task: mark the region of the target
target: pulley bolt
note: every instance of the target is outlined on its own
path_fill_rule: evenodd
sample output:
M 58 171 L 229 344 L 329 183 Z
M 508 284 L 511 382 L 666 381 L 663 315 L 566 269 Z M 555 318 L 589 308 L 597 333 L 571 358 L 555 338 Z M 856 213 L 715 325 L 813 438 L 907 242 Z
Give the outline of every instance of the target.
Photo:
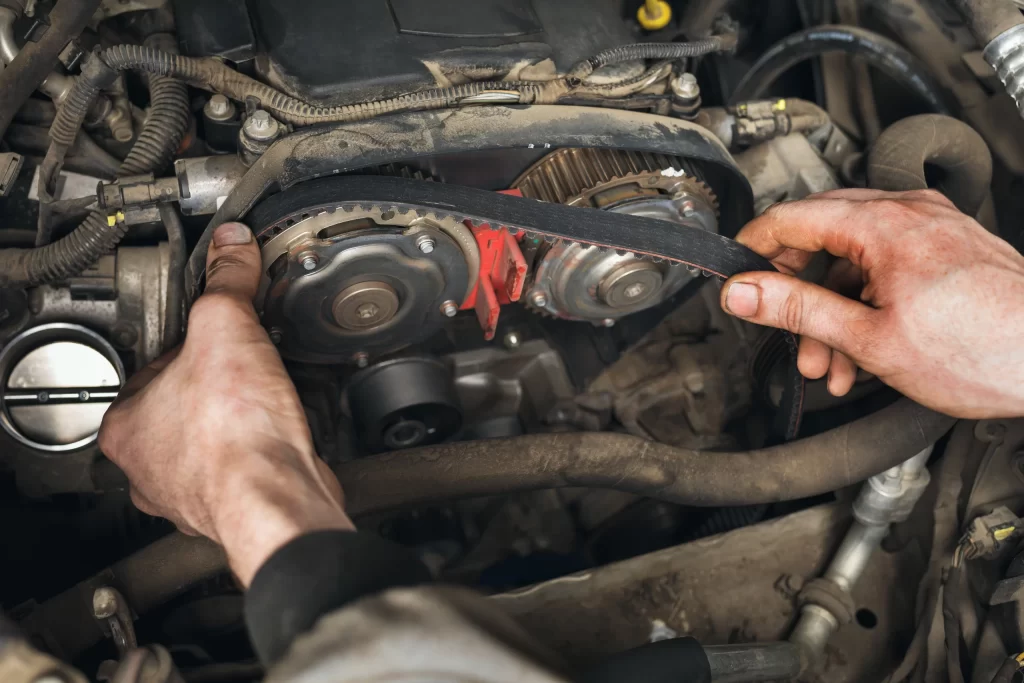
M 634 299 L 643 295 L 647 291 L 647 287 L 642 283 L 638 282 L 627 287 L 622 291 L 627 298 Z
M 458 306 L 455 301 L 447 300 L 442 304 L 441 309 L 442 313 L 447 317 L 451 318 L 456 316 L 458 312 Z
M 301 257 L 301 263 L 305 271 L 310 271 L 315 270 L 318 264 L 318 258 L 313 254 L 308 254 Z
M 421 235 L 416 242 L 417 246 L 420 251 L 425 254 L 429 254 L 433 252 L 436 244 L 434 239 L 428 235 Z
M 537 307 L 544 307 L 548 303 L 546 295 L 542 292 L 537 291 L 533 293 L 530 298 L 532 304 Z
M 269 337 L 274 345 L 280 345 L 283 339 L 283 333 L 281 329 L 277 328 L 274 328 L 269 331 Z
M 365 352 L 358 352 L 353 356 L 353 360 L 359 368 L 366 368 L 369 364 L 369 355 Z

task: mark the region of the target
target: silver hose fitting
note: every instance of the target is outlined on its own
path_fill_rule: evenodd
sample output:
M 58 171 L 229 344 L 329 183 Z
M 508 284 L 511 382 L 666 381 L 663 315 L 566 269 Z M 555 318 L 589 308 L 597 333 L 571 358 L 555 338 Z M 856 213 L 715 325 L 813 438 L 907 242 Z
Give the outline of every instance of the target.
M 867 567 L 871 557 L 888 533 L 891 524 L 905 521 L 927 487 L 930 477 L 925 465 L 933 450 L 931 446 L 901 464 L 866 480 L 853 506 L 854 521 L 822 577 L 809 582 L 801 593 L 801 615 L 789 638 L 790 642 L 800 645 L 810 660 L 820 656 L 833 633 L 854 616 L 854 604 L 851 597 L 852 589 Z
M 984 49 L 983 56 L 996 72 L 1007 92 L 1014 100 L 1020 114 L 1024 118 L 1024 24 L 1018 24 L 995 37 Z

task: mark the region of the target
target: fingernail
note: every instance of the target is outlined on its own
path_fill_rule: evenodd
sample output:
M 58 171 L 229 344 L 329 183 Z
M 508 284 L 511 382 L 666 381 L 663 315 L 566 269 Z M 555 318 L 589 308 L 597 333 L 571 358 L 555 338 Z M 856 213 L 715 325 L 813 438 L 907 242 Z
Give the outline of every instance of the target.
M 730 285 L 726 295 L 726 308 L 729 313 L 739 317 L 751 317 L 757 314 L 759 302 L 759 288 L 755 285 L 747 283 L 737 282 Z
M 252 238 L 252 234 L 249 228 L 245 224 L 234 222 L 231 222 L 220 225 L 214 232 L 213 239 L 215 246 L 222 247 L 236 245 L 248 244 Z

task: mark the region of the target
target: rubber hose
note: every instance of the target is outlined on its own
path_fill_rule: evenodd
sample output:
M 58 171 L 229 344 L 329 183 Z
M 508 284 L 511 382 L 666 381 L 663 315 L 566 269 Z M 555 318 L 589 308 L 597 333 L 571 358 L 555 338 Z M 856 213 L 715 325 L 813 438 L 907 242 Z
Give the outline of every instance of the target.
M 1024 22 L 1024 17 L 1012 0 L 954 0 L 957 8 L 966 20 L 970 29 L 982 48 L 1005 31 Z
M 935 188 L 945 194 L 964 214 L 976 216 L 988 193 L 993 171 L 991 154 L 983 138 L 970 126 L 954 118 L 933 114 L 926 114 L 900 120 L 885 130 L 872 147 L 867 161 L 867 176 L 869 186 L 876 189 L 895 191 L 917 190 L 929 188 L 925 165 L 937 167 L 942 173 Z
M 122 165 L 119 175 L 124 176 L 158 173 L 169 167 L 190 125 L 190 105 L 187 86 L 182 82 L 169 76 L 151 75 L 149 81 L 149 88 L 151 104 L 148 114 L 136 141 Z M 158 34 L 147 39 L 145 44 L 171 53 L 177 52 L 176 41 L 168 34 Z
M 355 515 L 443 500 L 506 494 L 519 491 L 574 487 L 615 489 L 674 503 L 693 506 L 732 506 L 774 503 L 825 494 L 859 482 L 899 464 L 937 441 L 956 421 L 906 399 L 902 399 L 883 410 L 820 435 L 764 449 L 744 452 L 705 452 L 680 449 L 633 436 L 614 433 L 564 433 L 523 436 L 519 438 L 453 443 L 368 457 L 340 465 L 335 471 L 346 493 L 346 508 Z
M 914 56 L 900 45 L 876 33 L 857 27 L 829 25 L 809 28 L 790 35 L 767 50 L 742 78 L 731 98 L 732 104 L 761 98 L 783 73 L 793 66 L 807 59 L 833 52 L 843 52 L 859 56 L 909 88 L 924 100 L 935 113 L 951 114 L 945 93 L 933 79 L 924 65 Z
M 78 36 L 85 29 L 102 0 L 60 0 L 48 16 L 49 27 L 38 41 L 28 42 L 6 68 L 0 71 L 0 119 L 0 138 L 4 134 L 19 109 L 58 64 L 60 54 L 71 40 Z
M 163 351 L 169 351 L 178 345 L 181 339 L 183 329 L 185 298 L 185 269 L 188 255 L 183 224 L 176 208 L 168 203 L 160 205 L 159 212 L 167 233 L 170 253 L 163 334 Z
M 20 287 L 33 286 L 60 281 L 80 273 L 118 245 L 128 230 L 123 224 L 109 221 L 105 210 L 97 208 L 72 232 L 60 240 L 32 249 L 0 249 L 0 286 Z M 122 177 L 159 171 L 169 165 L 189 125 L 189 104 L 186 85 L 171 78 L 156 76 L 150 79 L 151 106 L 145 124 L 128 156 L 118 169 L 117 176 Z M 116 79 L 117 73 L 101 59 L 91 59 L 84 65 L 82 76 L 76 79 L 68 96 L 58 109 L 50 134 L 51 143 L 40 169 L 41 183 L 48 188 L 62 168 L 65 156 L 74 144 L 87 112 L 101 91 Z

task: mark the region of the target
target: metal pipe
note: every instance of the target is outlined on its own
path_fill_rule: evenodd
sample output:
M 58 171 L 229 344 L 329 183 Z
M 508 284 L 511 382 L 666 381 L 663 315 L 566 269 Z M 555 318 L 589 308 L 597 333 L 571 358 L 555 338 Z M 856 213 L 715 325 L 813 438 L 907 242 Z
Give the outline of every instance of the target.
M 5 66 L 9 64 L 17 57 L 19 49 L 15 40 L 14 29 L 14 23 L 18 16 L 11 8 L 0 7 L 0 58 Z M 70 90 L 73 80 L 70 76 L 54 71 L 49 74 L 40 84 L 38 89 L 59 104 Z
M 778 681 L 794 679 L 800 674 L 804 663 L 803 654 L 799 646 L 790 642 L 705 646 L 704 648 L 711 670 L 711 680 L 715 683 L 752 683 L 766 681 Z
M 870 478 L 863 486 L 853 507 L 855 520 L 832 559 L 823 577 L 848 594 L 862 575 L 875 551 L 888 533 L 891 524 L 905 521 L 926 487 L 929 480 L 926 464 L 934 448 L 930 446 L 902 463 Z M 848 615 L 838 615 L 817 604 L 805 604 L 801 609 L 801 615 L 790 637 L 790 642 L 800 645 L 807 657 L 814 658 L 822 654 L 829 639 L 841 624 L 840 619 Z

